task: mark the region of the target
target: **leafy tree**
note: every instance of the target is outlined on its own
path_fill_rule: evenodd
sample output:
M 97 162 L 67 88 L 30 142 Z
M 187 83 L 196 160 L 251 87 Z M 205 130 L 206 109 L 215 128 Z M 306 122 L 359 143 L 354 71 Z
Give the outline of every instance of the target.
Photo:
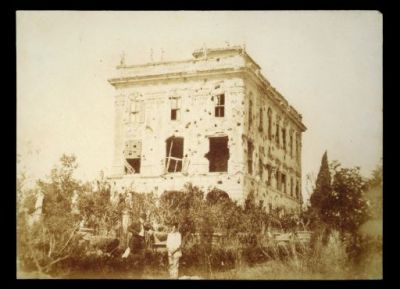
M 330 198 L 331 204 L 330 208 L 327 212 L 327 216 L 329 217 L 330 223 L 343 232 L 353 233 L 357 231 L 361 224 L 362 224 L 369 218 L 369 208 L 364 194 L 367 188 L 367 184 L 360 174 L 360 170 L 357 166 L 356 168 L 339 168 L 335 174 L 332 186 L 333 188 L 332 197 Z
M 371 215 L 372 213 L 374 219 L 382 219 L 382 211 L 383 213 L 382 207 L 383 197 L 382 199 L 383 179 L 383 172 L 382 165 L 378 165 L 374 171 L 373 169 L 372 176 L 368 181 L 368 188 L 366 193 L 366 197 L 368 200 L 370 204 L 371 210 Z
M 180 225 L 180 230 L 183 236 L 185 236 L 190 233 L 195 233 L 197 225 L 195 221 L 201 219 L 204 205 L 203 198 L 204 200 L 204 193 L 194 186 L 190 184 L 186 184 L 184 190 L 180 191 L 167 191 L 162 194 L 160 198 L 160 214 L 161 218 L 165 223 L 170 224 L 177 221 Z
M 43 274 L 48 274 L 51 270 L 53 265 L 69 257 L 70 255 L 74 234 L 77 228 L 78 220 L 74 218 L 71 212 L 71 198 L 74 190 L 80 190 L 81 186 L 73 177 L 73 173 L 77 166 L 75 156 L 63 155 L 60 160 L 60 165 L 52 169 L 50 176 L 48 181 L 38 180 L 36 190 L 44 194 L 42 208 L 42 215 L 39 221 L 30 226 L 27 224 L 25 216 L 20 215 L 18 219 L 18 258 L 22 263 L 34 265 L 37 271 Z
M 209 192 L 206 197 L 207 202 L 210 204 L 216 204 L 222 202 L 224 202 L 230 199 L 228 194 L 225 191 L 215 188 Z
M 377 167 L 373 170 L 372 175 L 368 182 L 369 187 L 380 186 L 382 186 L 383 182 L 383 170 L 382 165 L 377 165 Z

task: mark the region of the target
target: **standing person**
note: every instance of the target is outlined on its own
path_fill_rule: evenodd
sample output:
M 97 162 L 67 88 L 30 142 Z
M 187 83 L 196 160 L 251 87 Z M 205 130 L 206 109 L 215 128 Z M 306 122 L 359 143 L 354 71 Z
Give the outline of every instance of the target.
M 129 213 L 129 211 L 127 208 L 123 210 L 122 217 L 122 222 L 121 222 L 123 234 L 124 241 L 123 241 L 126 246 L 129 246 L 129 240 L 128 229 L 131 223 L 131 217 Z
M 132 233 L 131 242 L 132 251 L 141 252 L 145 249 L 145 232 L 146 228 L 145 227 L 145 223 L 146 215 L 142 213 L 143 214 L 140 214 L 139 222 L 134 222 L 129 226 L 128 231 Z
M 179 259 L 182 255 L 181 250 L 181 235 L 178 230 L 178 224 L 174 222 L 172 229 L 172 231 L 168 234 L 166 244 L 168 252 L 169 270 L 170 277 L 173 279 L 178 279 Z

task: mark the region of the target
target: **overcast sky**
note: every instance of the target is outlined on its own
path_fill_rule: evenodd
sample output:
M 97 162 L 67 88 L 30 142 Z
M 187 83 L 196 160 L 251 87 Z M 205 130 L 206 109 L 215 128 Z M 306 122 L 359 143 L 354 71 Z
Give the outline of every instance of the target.
M 101 169 L 108 173 L 112 160 L 113 138 L 113 98 L 116 93 L 108 81 L 124 50 L 127 64 L 137 64 L 149 62 L 151 48 L 155 59 L 160 61 L 162 49 L 164 60 L 189 59 L 194 50 L 204 46 L 217 47 L 229 45 L 246 45 L 246 50 L 261 67 L 264 75 L 270 82 L 303 116 L 303 120 L 308 129 L 303 135 L 303 179 L 310 172 L 317 174 L 323 152 L 327 149 L 329 160 L 338 160 L 345 166 L 360 166 L 364 175 L 369 176 L 372 169 L 380 162 L 382 155 L 382 14 L 372 11 L 325 11 L 207 12 L 23 12 L 17 12 L 17 148 L 29 173 L 35 177 L 47 175 L 62 153 L 75 153 L 80 165 L 78 176 L 85 179 L 96 177 Z

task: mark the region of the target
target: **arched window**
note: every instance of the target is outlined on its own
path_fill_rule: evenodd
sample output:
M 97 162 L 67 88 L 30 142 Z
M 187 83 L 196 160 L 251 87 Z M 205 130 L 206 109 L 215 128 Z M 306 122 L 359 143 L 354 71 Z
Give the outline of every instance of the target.
M 279 149 L 280 143 L 280 137 L 279 139 L 280 131 L 279 118 L 277 118 L 276 123 L 276 131 L 275 138 L 276 144 L 278 147 Z
M 253 143 L 249 140 L 248 139 L 247 146 L 247 158 L 248 172 L 250 175 L 253 174 L 253 155 L 254 147 Z
M 268 139 L 270 139 L 271 141 L 272 137 L 272 111 L 269 107 L 267 114 L 268 114 Z
M 296 195 L 297 199 L 300 199 L 300 185 L 299 181 L 297 181 L 296 186 Z
M 290 179 L 290 195 L 293 196 L 294 195 L 294 191 L 293 184 L 294 186 L 293 178 L 292 176 Z
M 289 143 L 289 147 L 290 157 L 293 158 L 293 132 L 291 129 Z
M 249 102 L 249 112 L 248 110 L 249 115 L 248 118 L 249 116 L 248 120 L 249 124 L 249 128 L 251 127 L 252 123 L 252 114 L 253 106 L 252 108 L 253 104 L 251 100 Z M 250 95 L 251 97 L 251 94 Z
M 296 133 L 295 147 L 296 155 L 297 160 L 300 160 L 300 146 L 299 133 Z

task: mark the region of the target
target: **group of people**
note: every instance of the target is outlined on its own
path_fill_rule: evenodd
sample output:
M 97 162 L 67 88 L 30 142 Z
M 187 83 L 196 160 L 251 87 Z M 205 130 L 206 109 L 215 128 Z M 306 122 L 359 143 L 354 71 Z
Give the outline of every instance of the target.
M 144 259 L 144 255 L 146 247 L 146 237 L 148 231 L 152 230 L 152 226 L 146 221 L 146 215 L 142 213 L 139 218 L 139 222 L 134 222 L 128 227 L 128 231 L 130 236 L 128 239 L 127 249 L 122 256 L 124 258 L 128 256 L 132 251 L 136 253 L 138 257 Z M 168 254 L 169 270 L 170 278 L 174 279 L 178 279 L 179 267 L 179 259 L 181 258 L 182 254 L 181 248 L 182 244 L 182 238 L 180 233 L 178 229 L 178 223 L 173 223 L 167 236 L 166 245 L 167 250 Z

